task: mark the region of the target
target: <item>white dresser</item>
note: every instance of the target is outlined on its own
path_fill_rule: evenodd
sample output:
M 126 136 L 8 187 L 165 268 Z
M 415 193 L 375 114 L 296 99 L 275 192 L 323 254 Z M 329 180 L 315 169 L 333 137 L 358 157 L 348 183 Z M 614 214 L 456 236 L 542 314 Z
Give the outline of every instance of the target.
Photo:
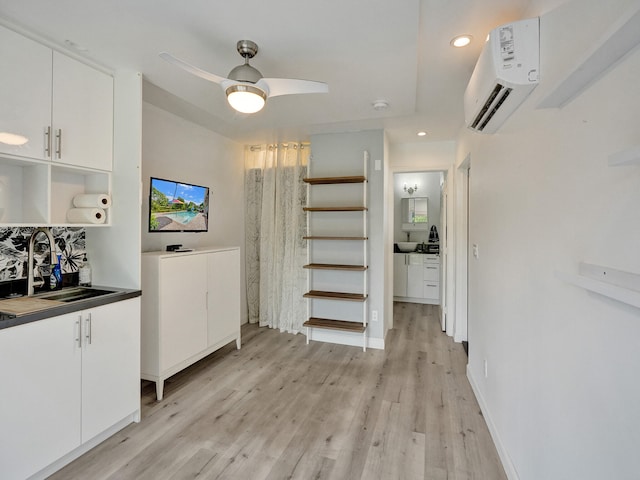
M 148 252 L 142 254 L 142 292 L 141 369 L 141 378 L 156 382 L 157 399 L 162 401 L 164 380 L 235 339 L 238 350 L 241 344 L 240 323 L 240 249 L 236 247 L 199 250 L 188 252 Z

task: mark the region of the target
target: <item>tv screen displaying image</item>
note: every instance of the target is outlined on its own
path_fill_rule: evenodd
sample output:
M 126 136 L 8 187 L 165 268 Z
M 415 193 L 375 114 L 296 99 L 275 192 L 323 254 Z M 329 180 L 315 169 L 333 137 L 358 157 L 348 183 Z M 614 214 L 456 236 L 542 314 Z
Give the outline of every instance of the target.
M 150 184 L 149 232 L 208 232 L 209 192 L 209 187 L 151 177 Z

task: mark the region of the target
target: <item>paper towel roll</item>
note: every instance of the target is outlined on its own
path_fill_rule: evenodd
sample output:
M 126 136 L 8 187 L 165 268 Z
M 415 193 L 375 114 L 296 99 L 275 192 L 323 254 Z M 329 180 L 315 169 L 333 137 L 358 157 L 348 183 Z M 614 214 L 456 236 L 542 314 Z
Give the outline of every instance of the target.
M 111 199 L 109 195 L 105 194 L 77 194 L 73 199 L 73 203 L 75 207 L 80 208 L 100 208 L 104 209 L 108 208 L 111 204 Z
M 106 218 L 106 214 L 104 210 L 99 208 L 73 208 L 67 211 L 67 220 L 71 223 L 84 223 L 101 224 L 105 222 Z

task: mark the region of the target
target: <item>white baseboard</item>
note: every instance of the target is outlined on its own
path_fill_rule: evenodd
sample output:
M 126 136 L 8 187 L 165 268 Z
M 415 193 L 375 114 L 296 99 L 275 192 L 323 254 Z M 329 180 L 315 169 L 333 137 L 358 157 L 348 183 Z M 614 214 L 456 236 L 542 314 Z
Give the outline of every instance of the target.
M 311 331 L 308 339 L 310 342 L 319 341 L 344 345 L 355 346 L 362 348 L 363 337 L 362 334 L 346 332 L 339 332 L 330 330 L 310 329 Z M 367 337 L 367 348 L 384 350 L 384 339 L 380 338 L 371 338 Z
M 507 451 L 502 442 L 491 416 L 485 401 L 482 395 L 468 365 L 467 366 L 467 377 L 477 400 L 487 425 L 488 429 L 496 447 L 499 456 L 506 474 L 509 480 L 519 480 L 519 476 Z
M 138 423 L 140 419 L 140 410 L 137 410 L 105 431 L 81 445 L 69 453 L 33 475 L 27 480 L 44 480 L 68 464 L 127 426 L 132 423 Z

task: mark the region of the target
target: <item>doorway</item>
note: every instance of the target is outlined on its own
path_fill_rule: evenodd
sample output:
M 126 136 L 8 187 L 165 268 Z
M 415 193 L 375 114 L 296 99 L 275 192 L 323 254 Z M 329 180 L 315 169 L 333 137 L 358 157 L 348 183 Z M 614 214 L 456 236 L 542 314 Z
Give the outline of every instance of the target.
M 442 331 L 446 330 L 447 314 L 447 289 L 446 284 L 450 277 L 447 273 L 448 258 L 447 253 L 447 219 L 448 215 L 447 172 L 442 170 L 404 171 L 395 171 L 391 173 L 388 186 L 387 207 L 389 222 L 387 236 L 389 249 L 393 249 L 392 261 L 386 264 L 391 267 L 388 271 L 393 273 L 390 285 L 391 295 L 386 297 L 392 300 L 435 305 L 438 310 Z M 418 252 L 429 251 L 426 255 L 401 251 L 398 242 L 410 242 L 409 249 L 416 243 Z M 420 212 L 411 210 L 408 205 L 426 205 Z M 433 252 L 439 247 L 438 256 Z

